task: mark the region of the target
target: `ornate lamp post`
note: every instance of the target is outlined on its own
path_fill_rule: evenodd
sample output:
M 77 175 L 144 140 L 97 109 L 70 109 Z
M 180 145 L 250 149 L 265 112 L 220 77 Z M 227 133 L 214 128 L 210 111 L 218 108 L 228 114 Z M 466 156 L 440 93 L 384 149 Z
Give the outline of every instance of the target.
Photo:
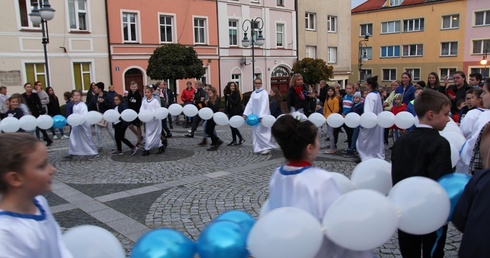
M 53 19 L 55 10 L 51 6 L 48 0 L 40 0 L 39 6 L 43 5 L 39 10 L 38 6 L 38 2 L 33 2 L 33 8 L 30 14 L 29 14 L 31 22 L 36 26 L 41 25 L 42 35 L 42 41 L 44 52 L 45 65 L 46 81 L 46 87 L 50 87 L 50 79 L 48 62 L 47 49 L 47 45 L 49 43 L 48 21 Z
M 242 47 L 249 47 L 251 44 L 252 58 L 252 79 L 255 79 L 255 55 L 254 53 L 255 45 L 260 46 L 264 45 L 265 39 L 262 34 L 263 22 L 263 18 L 258 17 L 254 19 L 247 19 L 243 21 L 242 25 L 242 29 L 244 32 L 244 36 L 242 42 Z M 251 41 L 247 36 L 249 29 L 251 34 Z
M 362 38 L 359 42 L 358 57 L 359 57 L 358 61 L 359 77 L 359 84 L 363 83 L 362 82 L 362 70 L 363 62 L 365 62 L 368 60 L 366 52 L 363 48 L 367 47 L 367 43 L 365 43 L 369 41 L 370 34 L 368 33 L 367 32 L 363 39 Z

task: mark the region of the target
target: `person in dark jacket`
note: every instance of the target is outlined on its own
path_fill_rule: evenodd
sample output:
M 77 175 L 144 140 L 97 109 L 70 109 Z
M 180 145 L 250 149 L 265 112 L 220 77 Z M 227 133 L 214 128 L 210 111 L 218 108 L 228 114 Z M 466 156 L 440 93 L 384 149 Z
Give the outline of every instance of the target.
M 45 114 L 45 110 L 43 108 L 39 97 L 36 93 L 32 92 L 33 89 L 31 84 L 29 83 L 25 83 L 24 85 L 25 93 L 21 94 L 24 99 L 32 115 L 37 118 L 41 115 Z M 46 146 L 50 146 L 53 142 L 49 137 L 46 131 L 46 130 L 36 127 L 36 130 L 38 130 L 42 133 L 43 137 L 43 140 L 46 141 Z
M 303 78 L 301 74 L 298 73 L 293 75 L 290 82 L 290 86 L 288 90 L 287 97 L 287 105 L 290 113 L 296 112 L 296 111 L 304 114 L 308 116 L 311 112 L 309 104 L 310 102 L 310 98 L 307 86 L 303 82 Z
M 206 133 L 211 139 L 212 143 L 211 142 L 211 147 L 206 150 L 208 151 L 216 151 L 223 142 L 222 140 L 218 138 L 218 136 L 214 134 L 216 124 L 214 120 L 215 119 L 210 119 L 208 120 L 207 120 L 205 129 Z M 217 91 L 214 87 L 210 87 L 208 93 L 207 91 L 208 99 L 205 104 L 208 108 L 212 109 L 214 113 L 218 112 L 219 111 L 220 103 L 220 99 L 218 95 L 217 96 Z
M 225 100 L 225 112 L 228 116 L 230 118 L 237 115 L 242 117 L 243 111 L 243 107 L 241 101 L 241 97 L 240 92 L 235 82 L 228 82 L 224 90 Z M 232 135 L 232 141 L 227 146 L 232 146 L 241 145 L 244 141 L 244 140 L 240 132 L 237 128 L 230 126 Z M 237 141 L 237 135 L 239 139 L 237 143 Z
M 133 80 L 130 84 L 130 90 L 128 94 L 128 108 L 132 109 L 133 110 L 138 114 L 141 107 L 143 97 L 140 91 L 138 91 L 138 84 L 134 81 Z M 136 146 L 140 147 L 142 144 L 143 139 L 142 135 L 142 131 L 141 127 L 142 125 L 141 121 L 137 118 L 135 120 L 131 121 L 128 127 L 136 136 L 138 140 Z
M 134 146 L 130 141 L 125 138 L 125 133 L 128 126 L 128 123 L 120 118 L 118 121 L 114 122 L 115 139 L 117 150 L 111 154 L 116 155 L 121 155 L 123 154 L 122 149 L 122 143 L 125 143 L 131 150 L 131 154 L 129 155 L 135 155 L 138 149 L 138 147 Z M 115 110 L 121 113 L 126 109 L 127 109 L 127 107 L 122 96 L 118 94 L 114 96 Z
M 48 114 L 52 117 L 56 116 L 61 114 L 61 111 L 58 98 L 55 94 L 53 87 L 48 87 L 46 90 L 49 98 L 49 102 L 47 105 L 48 110 Z M 69 137 L 64 134 L 64 130 L 65 129 L 62 128 L 58 129 L 60 133 L 61 139 L 68 139 Z M 53 136 L 53 139 L 58 139 L 58 138 L 55 132 L 55 128 L 51 127 L 50 129 Z
M 95 96 L 91 100 L 87 108 L 91 111 L 97 111 L 102 114 L 109 109 L 114 108 L 114 100 L 110 98 L 106 91 L 103 90 L 105 86 L 103 82 L 97 82 L 94 90 Z M 95 124 L 96 138 L 97 140 L 98 150 L 100 153 L 103 149 L 103 141 L 101 135 L 101 128 L 104 127 L 106 128 L 108 133 L 115 142 L 115 137 L 113 132 L 112 123 L 103 122 L 106 120 L 101 120 L 101 123 Z
M 197 108 L 199 110 L 203 107 L 205 106 L 205 102 L 207 95 L 205 91 L 202 86 L 202 82 L 200 81 L 196 81 L 195 84 L 195 91 L 193 97 L 193 103 Z M 187 137 L 194 137 L 194 134 L 201 121 L 201 118 L 197 115 L 192 118 L 192 123 L 191 132 L 185 135 Z M 203 140 L 200 145 L 205 145 L 205 140 Z
M 270 109 L 271 115 L 275 117 L 276 118 L 282 114 L 284 114 L 284 112 L 282 109 L 281 105 L 283 101 L 282 95 L 276 87 L 273 87 L 270 92 L 270 98 L 271 96 L 270 105 Z

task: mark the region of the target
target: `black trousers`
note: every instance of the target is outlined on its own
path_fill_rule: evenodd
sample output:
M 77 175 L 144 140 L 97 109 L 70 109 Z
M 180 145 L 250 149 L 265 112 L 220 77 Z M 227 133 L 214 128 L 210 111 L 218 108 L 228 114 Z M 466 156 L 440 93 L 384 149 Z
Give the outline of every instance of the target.
M 167 120 L 167 118 L 163 119 L 162 120 L 162 129 L 163 129 L 161 133 L 163 135 L 165 135 L 166 132 L 166 136 L 167 135 L 171 133 L 168 127 Z
M 213 145 L 217 143 L 219 139 L 213 132 L 214 132 L 216 124 L 214 120 L 212 119 L 210 119 L 206 121 L 206 124 L 205 131 L 208 136 L 209 137 L 210 137 L 212 142 L 211 144 Z
M 49 142 L 47 141 L 51 140 L 48 135 L 46 131 L 47 130 L 41 129 L 38 127 L 37 126 L 35 132 L 38 139 L 39 137 L 39 133 L 40 131 L 43 137 L 43 141 Z
M 446 225 L 437 231 L 424 235 L 414 235 L 398 230 L 398 238 L 400 249 L 401 254 L 403 257 L 412 258 L 418 257 L 429 258 L 444 258 L 444 249 L 445 245 L 448 226 Z
M 191 134 L 193 135 L 197 129 L 199 125 L 199 124 L 201 121 L 201 119 L 199 115 L 195 115 L 197 116 L 192 117 L 192 121 Z M 214 120 L 212 118 L 208 120 L 208 121 L 212 120 L 214 124 Z
M 133 149 L 135 147 L 134 146 L 130 141 L 125 138 L 125 133 L 127 128 L 127 124 L 123 122 L 120 122 L 114 125 L 115 134 L 115 138 L 117 149 L 117 151 L 122 151 L 122 142 L 126 144 L 129 148 Z
M 243 138 L 239 130 L 237 129 L 239 128 L 235 128 L 230 126 L 232 135 L 232 139 L 235 143 L 237 139 L 237 135 L 239 139 L 242 139 Z

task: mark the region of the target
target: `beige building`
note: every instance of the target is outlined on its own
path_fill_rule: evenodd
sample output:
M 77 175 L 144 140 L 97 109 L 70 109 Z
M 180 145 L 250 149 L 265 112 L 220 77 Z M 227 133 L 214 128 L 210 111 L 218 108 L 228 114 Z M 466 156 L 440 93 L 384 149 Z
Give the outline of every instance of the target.
M 351 43 L 351 5 L 350 1 L 340 1 L 332 0 L 328 1 L 308 0 L 298 1 L 298 56 L 300 60 L 306 57 L 317 58 L 321 58 L 334 67 L 334 77 L 329 80 L 337 82 L 343 87 L 346 83 L 348 78 L 351 73 L 351 51 L 350 47 Z
M 62 103 L 63 102 L 62 93 L 74 89 L 87 90 L 91 81 L 102 81 L 109 85 L 111 77 L 109 67 L 106 18 L 104 1 L 74 0 L 64 0 L 60 1 L 51 1 L 52 8 L 56 10 L 53 20 L 48 21 L 49 41 L 47 47 L 49 74 L 50 83 Z M 30 0 L 17 0 L 15 1 L 2 1 L 2 6 L 0 14 L 4 21 L 0 25 L 0 77 L 0 85 L 7 86 L 9 96 L 15 92 L 23 93 L 23 83 L 29 82 L 40 81 L 47 86 L 47 72 L 44 65 L 44 57 L 41 26 L 34 26 L 29 17 L 32 8 Z

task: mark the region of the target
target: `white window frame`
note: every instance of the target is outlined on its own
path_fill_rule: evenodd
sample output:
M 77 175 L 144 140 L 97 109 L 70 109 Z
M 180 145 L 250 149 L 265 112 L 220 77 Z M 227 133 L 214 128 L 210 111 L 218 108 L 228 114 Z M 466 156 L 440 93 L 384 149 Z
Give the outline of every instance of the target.
M 277 0 L 276 5 L 282 7 L 286 6 L 284 4 L 284 0 Z
M 490 10 L 482 10 L 478 11 L 475 11 L 474 14 L 474 23 L 473 23 L 475 27 L 490 26 Z M 478 14 L 481 13 L 483 15 L 482 20 L 483 23 L 481 24 L 476 24 L 477 20 L 477 14 Z M 486 23 L 487 19 L 489 23 Z
M 387 0 L 388 5 L 391 7 L 400 6 L 403 1 L 404 0 Z M 386 6 L 387 6 L 387 4 L 383 5 Z
M 198 45 L 207 44 L 208 42 L 208 17 L 198 16 L 193 16 L 193 40 L 194 44 Z M 202 30 L 203 37 L 203 42 L 201 42 L 197 40 L 196 29 L 201 30 Z M 196 20 L 203 20 L 204 22 L 203 26 L 200 26 L 199 23 L 196 27 Z
M 485 49 L 487 46 L 487 50 L 490 51 L 490 38 L 485 38 L 487 39 L 473 39 L 471 43 L 471 54 L 476 55 L 481 55 L 485 53 Z M 475 42 L 480 42 L 480 46 L 479 49 L 476 49 L 475 46 Z M 475 52 L 476 51 L 478 52 Z
M 241 73 L 232 73 L 231 76 L 230 81 L 235 83 L 237 84 L 239 89 L 240 89 L 240 92 L 243 92 L 243 87 L 241 81 L 242 78 Z
M 372 60 L 373 49 L 370 45 L 369 47 L 363 47 L 362 49 L 361 56 L 362 58 L 362 56 L 364 53 L 364 52 L 366 53 L 366 57 L 368 60 Z
M 316 51 L 317 53 L 317 47 L 315 46 L 306 46 L 305 51 L 306 49 L 306 57 L 311 58 L 316 58 L 317 54 Z
M 90 77 L 89 86 L 91 82 L 96 81 L 95 78 L 95 60 L 71 60 L 71 68 L 72 76 L 73 80 L 72 81 L 73 89 L 76 89 L 75 80 L 75 75 L 74 77 L 75 72 L 73 69 L 74 64 L 79 63 L 89 63 L 90 65 L 90 72 L 89 70 Z M 81 71 L 80 70 L 82 76 L 81 77 L 82 83 L 83 86 L 83 73 L 85 72 Z M 89 90 L 83 90 L 81 91 L 85 93 Z M 83 87 L 82 85 L 82 89 L 83 89 Z
M 415 68 L 405 68 L 405 72 L 406 72 L 410 73 L 412 77 L 412 81 L 420 81 L 421 79 L 421 69 L 417 67 Z M 416 73 L 417 71 L 418 75 Z
M 457 56 L 458 54 L 458 45 L 459 47 L 458 41 L 452 41 L 450 42 L 441 42 L 441 45 L 440 56 Z M 447 44 L 448 52 L 449 53 L 445 54 L 443 53 L 444 45 Z M 453 49 L 456 49 L 456 51 L 453 55 Z
M 401 31 L 401 21 L 399 20 L 393 20 L 395 21 L 390 21 L 382 22 L 381 25 L 381 34 L 385 34 L 400 33 Z M 383 27 L 386 26 L 386 31 L 383 30 Z M 390 30 L 391 25 L 391 23 L 393 27 L 392 29 L 394 30 Z M 398 26 L 398 31 L 397 28 L 397 24 Z
M 380 46 L 380 58 L 399 58 L 401 55 L 402 48 L 398 45 L 389 45 L 387 46 Z M 393 54 L 392 56 L 388 55 L 389 51 L 388 52 L 389 48 L 393 48 Z M 394 54 L 396 53 L 395 49 L 398 48 L 398 51 L 399 55 Z M 386 52 L 386 56 L 383 56 L 383 53 Z M 383 51 L 383 48 L 386 48 L 386 51 Z
M 285 48 L 285 24 L 283 23 L 276 23 L 276 47 L 279 48 Z M 280 26 L 282 29 L 282 31 L 279 30 Z M 281 41 L 281 45 L 279 45 L 279 41 Z M 279 40 L 280 39 L 282 40 Z
M 416 18 L 412 19 L 407 19 L 403 20 L 403 31 L 406 32 L 417 32 L 424 31 L 425 25 L 425 19 L 423 18 Z
M 66 9 L 67 7 L 68 25 L 68 29 L 71 31 L 90 31 L 90 25 L 89 20 L 90 22 L 89 11 L 87 10 L 91 10 L 89 8 L 88 1 L 86 0 L 68 0 L 68 2 L 73 2 L 74 6 L 75 24 L 76 28 L 72 28 L 70 22 L 71 19 L 70 14 L 70 6 L 69 8 L 70 3 L 67 3 Z M 85 25 L 86 29 L 79 29 L 80 25 L 79 13 L 80 14 L 85 14 Z M 81 10 L 80 11 L 78 2 L 80 1 L 84 1 L 85 10 Z
M 382 77 L 382 81 L 393 81 L 397 79 L 397 69 L 395 68 L 382 68 L 381 71 Z M 385 78 L 385 70 L 389 71 L 389 75 L 388 77 L 390 78 Z M 394 71 L 395 73 L 393 77 L 392 79 L 392 73 L 390 72 Z
M 31 0 L 24 0 L 26 4 L 26 12 L 25 14 L 27 18 L 27 22 L 28 24 L 27 26 L 23 26 L 22 24 L 21 11 L 18 1 L 13 1 L 15 2 L 16 10 L 17 11 L 16 14 L 18 18 L 18 29 L 28 29 L 39 30 L 41 29 L 40 25 L 36 26 L 33 25 L 30 19 L 29 15 L 33 7 L 31 4 Z
M 44 60 L 25 60 L 27 61 L 22 61 L 23 78 L 25 82 L 28 82 L 26 65 L 34 65 L 34 74 L 36 81 L 40 80 L 38 78 L 39 75 L 43 75 L 45 79 L 45 81 L 47 81 L 46 68 Z M 43 65 L 44 69 L 45 69 L 44 72 L 37 72 L 36 67 L 37 64 L 42 65 Z M 29 82 L 33 84 L 35 82 Z
M 363 27 L 365 28 L 364 31 L 365 32 L 368 32 L 370 35 L 371 37 L 373 34 L 373 25 L 372 23 L 368 23 L 366 24 L 360 24 L 359 31 L 359 35 L 360 37 L 364 37 L 367 35 L 364 33 L 363 35 Z M 370 27 L 370 32 L 369 30 Z
M 447 15 L 442 15 L 441 18 L 441 29 L 444 30 L 459 29 L 460 25 L 460 15 L 458 14 L 449 14 Z M 444 19 L 447 18 L 449 19 L 449 27 L 444 27 Z M 455 26 L 453 21 L 454 21 L 457 20 L 458 22 L 457 26 Z
M 305 28 L 306 30 L 315 31 L 316 29 L 316 13 L 310 12 L 305 12 Z M 312 27 L 309 26 L 312 25 Z
M 337 31 L 337 23 L 338 21 L 337 16 L 329 15 L 328 14 L 327 21 L 327 31 L 332 33 L 336 33 Z
M 372 77 L 373 72 L 371 68 L 364 68 L 366 69 L 361 69 L 359 77 L 360 79 L 360 81 L 365 81 L 367 78 Z M 364 79 L 363 77 L 364 74 Z
M 453 81 L 453 77 L 451 76 L 459 69 L 456 67 L 441 67 L 443 68 L 439 68 L 439 76 L 441 79 L 441 81 L 443 81 L 445 76 L 447 75 L 451 75 L 449 77 L 449 81 Z M 444 75 L 443 72 L 443 71 L 445 71 Z M 452 75 L 451 73 L 452 70 Z
M 170 43 L 174 43 L 175 41 L 176 35 L 175 28 L 176 28 L 175 24 L 176 20 L 176 16 L 175 14 L 167 13 L 158 13 L 159 36 L 159 40 L 160 44 Z M 161 32 L 162 26 L 166 27 L 166 28 L 170 27 L 172 40 L 171 38 L 170 42 L 169 40 L 162 41 L 162 30 Z M 169 26 L 169 24 L 162 24 L 161 22 L 161 18 L 162 16 L 166 18 L 171 18 L 171 22 Z
M 231 18 L 229 19 L 228 20 L 228 40 L 229 46 L 239 46 L 239 29 L 238 31 L 239 20 L 237 19 Z M 234 33 L 236 34 L 232 35 L 232 31 L 236 32 Z M 234 26 L 230 23 L 235 23 Z M 232 41 L 236 41 L 237 42 L 232 42 Z
M 140 24 L 140 15 L 139 11 L 129 10 L 121 10 L 121 30 L 122 42 L 125 43 L 140 43 L 141 38 L 140 34 L 141 30 Z M 127 22 L 124 22 L 125 15 L 127 19 L 130 18 L 129 15 L 135 15 L 135 23 L 134 21 L 135 26 L 134 26 L 136 31 L 135 34 L 136 39 L 129 39 L 129 37 L 131 34 L 129 30 L 128 29 L 128 40 L 124 40 L 124 24 L 127 23 L 129 28 L 131 23 L 128 19 Z
M 337 47 L 328 47 L 328 62 L 329 64 L 333 64 L 337 63 Z
M 423 55 L 424 44 L 408 44 L 406 45 L 402 45 L 401 52 L 402 57 L 422 57 Z M 415 46 L 415 53 L 412 53 L 412 46 Z M 406 46 L 407 48 L 408 46 L 408 51 L 406 55 L 404 50 Z M 418 47 L 421 46 L 421 48 Z M 422 53 L 419 53 L 420 52 Z

